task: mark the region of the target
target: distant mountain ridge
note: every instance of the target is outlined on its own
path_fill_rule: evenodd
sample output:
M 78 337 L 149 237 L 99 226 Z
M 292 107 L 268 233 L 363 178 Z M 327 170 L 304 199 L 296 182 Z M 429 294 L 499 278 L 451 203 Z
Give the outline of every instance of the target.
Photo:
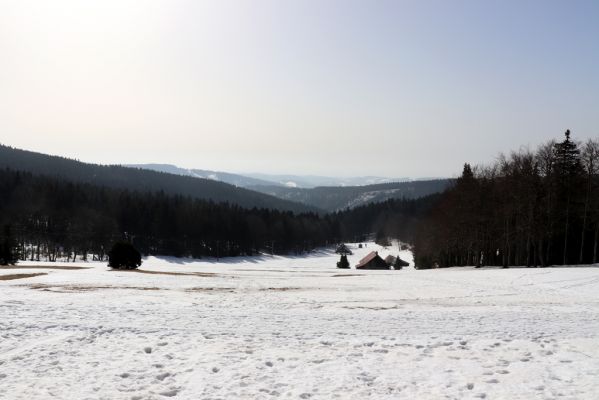
M 241 187 L 270 186 L 274 186 L 300 188 L 313 188 L 323 186 L 361 186 L 385 183 L 410 181 L 410 178 L 391 178 L 375 176 L 349 177 L 332 177 L 312 175 L 294 175 L 257 173 L 237 174 L 219 171 L 198 169 L 188 169 L 169 164 L 129 164 L 125 166 L 170 173 L 179 175 L 196 177 L 220 181 Z
M 392 199 L 416 199 L 444 191 L 453 183 L 453 179 L 436 179 L 438 180 L 421 181 L 397 182 L 360 186 L 337 187 L 295 188 L 272 186 L 252 186 L 251 189 L 280 198 L 313 206 L 331 212 L 362 206 L 371 203 L 377 203 Z
M 240 187 L 246 188 L 250 186 L 260 186 L 258 185 L 269 186 L 276 185 L 276 182 L 258 179 L 248 176 L 224 172 L 198 169 L 187 169 L 169 164 L 128 164 L 127 167 L 138 168 L 184 176 L 206 179 L 223 182 Z
M 226 183 L 204 178 L 178 175 L 170 173 L 153 171 L 146 169 L 134 168 L 115 165 L 101 165 L 86 163 L 71 159 L 23 150 L 17 149 L 0 144 L 0 168 L 6 168 L 59 178 L 68 181 L 80 183 L 88 183 L 96 185 L 142 192 L 151 192 L 162 191 L 168 194 L 185 196 L 205 200 L 211 200 L 215 202 L 226 202 L 248 208 L 264 208 L 298 212 L 321 212 L 317 208 L 303 204 L 293 202 Z
M 331 212 L 360 206 L 375 202 L 381 202 L 391 199 L 415 199 L 444 191 L 451 183 L 452 179 L 412 180 L 405 178 L 394 180 L 387 178 L 372 176 L 349 178 L 340 178 L 315 176 L 256 174 L 242 175 L 216 171 L 193 169 L 187 169 L 168 164 L 142 164 L 132 166 L 193 177 L 222 181 L 285 200 L 303 204 L 312 207 Z
M 280 175 L 256 173 L 245 174 L 250 177 L 268 181 L 272 181 L 277 182 L 279 186 L 303 188 L 312 188 L 326 186 L 332 187 L 363 186 L 383 183 L 400 182 L 409 181 L 411 178 L 391 178 L 375 176 L 343 177 L 332 177 L 312 175 Z

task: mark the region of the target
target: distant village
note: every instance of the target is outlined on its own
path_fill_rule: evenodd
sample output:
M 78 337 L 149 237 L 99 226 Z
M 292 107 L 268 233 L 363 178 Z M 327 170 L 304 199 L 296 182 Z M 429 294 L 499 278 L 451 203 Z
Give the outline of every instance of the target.
M 381 257 L 377 251 L 371 251 L 355 265 L 355 269 L 370 270 L 399 270 L 410 265 L 409 263 L 403 260 L 399 256 L 388 255 L 384 258 Z M 341 256 L 340 260 L 337 264 L 337 268 L 346 269 L 352 268 L 347 258 L 348 255 L 352 255 L 354 253 L 344 244 L 340 244 L 337 248 L 335 252 Z M 359 247 L 362 248 L 363 244 L 359 244 Z

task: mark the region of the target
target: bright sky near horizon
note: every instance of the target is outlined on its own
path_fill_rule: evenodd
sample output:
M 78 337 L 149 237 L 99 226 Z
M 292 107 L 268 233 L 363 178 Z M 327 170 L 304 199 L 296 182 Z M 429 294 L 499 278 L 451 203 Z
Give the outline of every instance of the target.
M 206 1 L 56 0 L 50 1 L 0 0 L 0 144 L 102 163 L 170 163 L 185 167 L 227 171 L 335 175 L 378 175 L 394 177 L 456 176 L 464 162 L 478 163 L 491 162 L 499 153 L 535 145 L 552 138 L 560 139 L 568 127 L 578 141 L 599 136 L 599 1 L 386 0 L 222 0 Z

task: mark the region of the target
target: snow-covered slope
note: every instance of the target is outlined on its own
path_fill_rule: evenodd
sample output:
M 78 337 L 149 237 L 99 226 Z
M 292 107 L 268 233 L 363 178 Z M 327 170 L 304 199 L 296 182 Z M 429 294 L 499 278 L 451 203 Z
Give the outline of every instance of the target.
M 276 182 L 287 187 L 308 188 L 313 188 L 323 186 L 336 186 L 340 187 L 353 186 L 362 186 L 387 183 L 396 182 L 406 182 L 412 180 L 409 178 L 392 178 L 376 176 L 337 177 L 332 177 L 312 175 L 282 175 L 255 173 L 251 173 L 246 176 L 267 181 Z
M 126 166 L 180 175 L 189 176 L 220 181 L 242 187 L 265 186 L 279 186 L 297 188 L 312 188 L 320 186 L 337 186 L 341 187 L 352 186 L 362 186 L 395 182 L 407 182 L 412 180 L 409 178 L 392 178 L 373 176 L 349 177 L 333 177 L 310 175 L 284 175 L 257 173 L 237 174 L 219 171 L 198 169 L 191 169 L 183 168 L 170 164 L 131 164 Z
M 482 270 L 470 268 L 418 271 L 410 267 L 399 271 L 336 270 L 337 255 L 324 250 L 307 257 L 268 257 L 194 261 L 153 258 L 145 260 L 141 272 L 109 271 L 104 264 L 75 264 L 89 269 L 63 269 L 74 265 L 55 264 L 32 268 L 0 269 L 0 398 L 5 399 L 259 399 L 283 398 L 300 399 L 478 399 L 599 399 L 599 267 L 573 268 Z M 360 250 L 353 244 L 352 266 L 372 249 L 384 256 L 397 253 L 397 249 L 384 250 L 373 244 Z M 8 274 L 48 273 L 37 277 L 6 280 Z M 400 255 L 411 262 L 408 252 Z
M 127 166 L 160 172 L 163 172 L 172 174 L 219 181 L 241 187 L 273 185 L 278 186 L 276 185 L 281 185 L 275 181 L 270 181 L 258 179 L 247 176 L 218 171 L 195 169 L 188 169 L 169 164 L 133 164 Z
M 329 187 L 301 188 L 274 186 L 251 186 L 247 188 L 272 196 L 291 201 L 308 205 L 329 211 L 337 211 L 369 204 L 382 202 L 392 199 L 415 199 L 442 192 L 453 184 L 453 180 L 445 179 L 444 180 L 397 182 L 381 184 L 361 186 Z

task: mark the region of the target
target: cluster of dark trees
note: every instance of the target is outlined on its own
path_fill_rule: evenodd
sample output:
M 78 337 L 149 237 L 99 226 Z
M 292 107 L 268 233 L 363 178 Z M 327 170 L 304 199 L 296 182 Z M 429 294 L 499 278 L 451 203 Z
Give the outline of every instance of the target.
M 599 260 L 599 140 L 590 140 L 583 144 L 574 143 L 568 130 L 562 142 L 550 141 L 534 151 L 522 150 L 500 158 L 494 165 L 474 169 L 468 164 L 464 165 L 463 173 L 454 186 L 441 195 L 426 217 L 418 224 L 414 241 L 416 265 L 420 268 L 473 265 L 478 266 L 539 266 L 594 263 Z
M 331 212 L 342 210 L 349 206 L 353 207 L 363 205 L 367 203 L 379 203 L 391 199 L 418 199 L 436 193 L 442 192 L 453 183 L 453 179 L 438 179 L 430 180 L 387 183 L 359 186 L 331 187 L 299 188 L 293 188 L 281 186 L 266 186 L 262 185 L 250 186 L 251 189 L 277 197 L 312 206 Z
M 415 199 L 392 199 L 378 203 L 373 203 L 331 214 L 332 218 L 339 222 L 339 232 L 338 236 L 342 241 L 361 242 L 374 239 L 381 242 L 386 241 L 390 238 L 397 238 L 406 243 L 413 243 L 417 227 L 422 219 L 426 217 L 443 195 L 438 193 Z
M 3 231 L 0 235 L 0 265 L 10 265 L 14 264 L 18 261 L 19 257 L 19 249 L 17 244 L 10 230 L 10 226 L 5 226 Z
M 16 252 L 22 260 L 72 260 L 93 258 L 105 261 L 113 244 L 123 240 L 131 242 L 145 255 L 167 255 L 185 257 L 221 257 L 259 254 L 298 254 L 320 247 L 344 241 L 363 240 L 367 233 L 381 231 L 391 235 L 407 233 L 414 225 L 416 214 L 431 206 L 432 200 L 396 200 L 325 215 L 310 212 L 298 213 L 265 208 L 246 208 L 228 203 L 220 203 L 179 195 L 168 194 L 163 191 L 135 191 L 78 182 L 5 168 L 0 170 L 0 226 L 6 226 L 10 236 L 0 234 L 12 243 L 16 243 Z
M 151 192 L 162 191 L 167 194 L 186 196 L 199 199 L 233 203 L 248 208 L 256 207 L 283 210 L 291 210 L 295 212 L 316 212 L 317 208 L 281 199 L 221 182 L 212 180 L 171 174 L 136 168 L 130 168 L 117 165 L 101 165 L 86 163 L 62 157 L 54 156 L 8 147 L 0 144 L 0 169 L 8 168 L 38 175 L 40 174 L 75 183 L 84 183 L 112 188 L 143 192 Z
M 540 266 L 599 262 L 599 140 L 590 140 L 581 145 L 571 140 L 569 130 L 563 142 L 547 142 L 534 151 L 522 150 L 502 157 L 492 166 L 473 168 L 466 163 L 462 175 L 446 191 L 416 199 L 394 199 L 327 214 L 310 211 L 293 212 L 270 207 L 249 207 L 230 202 L 217 202 L 192 195 L 135 185 L 129 188 L 76 179 L 68 167 L 80 167 L 65 160 L 65 174 L 56 174 L 56 163 L 50 174 L 44 174 L 30 166 L 25 171 L 13 168 L 0 169 L 0 228 L 0 263 L 10 263 L 17 257 L 23 260 L 71 260 L 92 258 L 104 260 L 115 242 L 131 242 L 143 255 L 167 255 L 185 257 L 220 257 L 262 254 L 300 254 L 318 247 L 349 241 L 356 242 L 374 239 L 383 244 L 390 236 L 414 245 L 416 266 L 420 268 L 473 265 L 480 266 Z M 27 152 L 33 165 L 49 160 Z M 104 179 L 111 175 L 104 171 Z

